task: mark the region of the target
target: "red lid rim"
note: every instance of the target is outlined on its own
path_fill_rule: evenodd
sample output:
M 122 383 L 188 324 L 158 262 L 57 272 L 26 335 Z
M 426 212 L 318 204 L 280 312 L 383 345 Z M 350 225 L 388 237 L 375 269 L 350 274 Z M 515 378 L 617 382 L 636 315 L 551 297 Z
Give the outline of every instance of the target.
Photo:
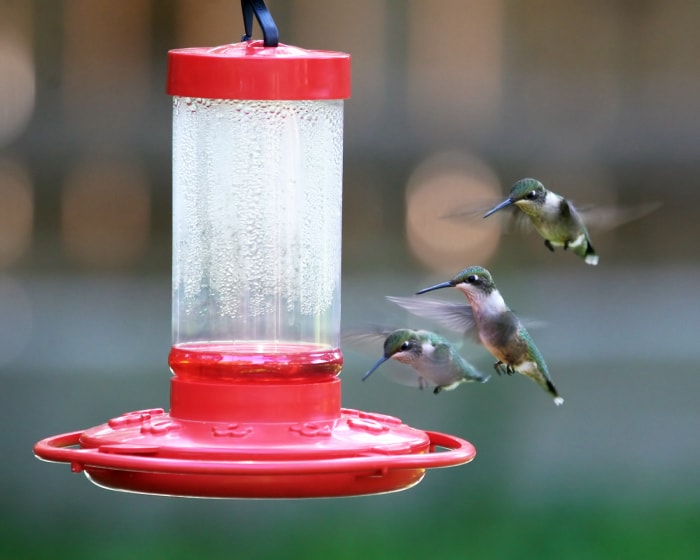
M 342 52 L 303 49 L 281 43 L 276 47 L 265 47 L 262 41 L 248 41 L 214 47 L 197 47 L 169 50 L 168 57 L 167 93 L 174 96 L 219 99 L 262 100 L 300 100 L 345 99 L 350 97 L 351 89 L 350 55 Z

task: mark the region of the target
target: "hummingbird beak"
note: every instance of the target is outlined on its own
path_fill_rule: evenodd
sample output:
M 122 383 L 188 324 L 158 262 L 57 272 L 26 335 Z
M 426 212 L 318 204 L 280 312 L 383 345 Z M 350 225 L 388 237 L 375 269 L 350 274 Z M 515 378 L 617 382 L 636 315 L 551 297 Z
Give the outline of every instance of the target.
M 384 356 L 378 360 L 362 377 L 362 381 L 364 381 L 382 364 L 389 359 L 391 358 Z
M 422 289 L 416 292 L 416 295 L 418 295 L 435 290 L 449 287 L 453 287 L 454 285 L 451 281 L 446 281 L 436 285 Z
M 482 218 L 486 218 L 498 211 L 513 204 L 515 204 L 514 203 L 513 199 L 509 198 L 508 198 L 487 212 Z

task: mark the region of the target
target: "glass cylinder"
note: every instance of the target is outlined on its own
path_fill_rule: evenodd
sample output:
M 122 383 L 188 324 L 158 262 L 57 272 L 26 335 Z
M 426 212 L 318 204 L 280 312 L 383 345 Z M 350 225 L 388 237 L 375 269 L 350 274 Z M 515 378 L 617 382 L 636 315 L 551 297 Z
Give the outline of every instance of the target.
M 343 363 L 339 346 L 340 326 L 341 232 L 343 129 L 343 98 L 308 99 L 247 99 L 175 95 L 173 99 L 173 272 L 172 311 L 173 343 L 169 361 L 174 374 L 183 379 L 224 378 L 241 381 L 319 379 L 337 376 Z M 247 69 L 244 76 L 253 80 L 256 74 Z M 277 97 L 281 94 L 266 95 L 256 92 L 255 97 Z M 266 55 L 278 48 L 259 50 Z M 238 84 L 231 93 L 240 93 Z

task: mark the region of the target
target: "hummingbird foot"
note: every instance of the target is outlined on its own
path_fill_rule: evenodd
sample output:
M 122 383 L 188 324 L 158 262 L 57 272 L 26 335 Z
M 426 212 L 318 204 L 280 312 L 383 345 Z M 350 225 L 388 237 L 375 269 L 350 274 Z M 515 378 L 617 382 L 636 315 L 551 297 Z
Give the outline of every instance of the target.
M 556 251 L 555 250 L 554 246 L 552 244 L 549 240 L 545 240 L 544 243 L 547 248 L 552 252 Z
M 442 389 L 442 387 L 440 386 L 438 386 L 434 388 L 433 393 L 436 395 L 440 393 Z
M 500 360 L 494 363 L 494 368 L 499 376 L 505 374 L 509 375 L 513 375 L 516 371 L 510 364 L 506 364 Z

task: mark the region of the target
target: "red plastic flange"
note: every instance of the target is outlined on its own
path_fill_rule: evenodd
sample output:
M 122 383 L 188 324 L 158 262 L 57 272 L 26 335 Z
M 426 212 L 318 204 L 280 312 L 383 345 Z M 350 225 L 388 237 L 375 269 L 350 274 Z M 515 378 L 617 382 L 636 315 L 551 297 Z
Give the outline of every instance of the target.
M 165 458 L 158 456 L 158 447 L 120 445 L 106 446 L 96 449 L 76 447 L 84 432 L 78 431 L 46 438 L 35 445 L 34 452 L 42 460 L 69 463 L 74 472 L 84 472 L 94 483 L 109 489 L 155 494 L 194 497 L 249 498 L 301 498 L 350 496 L 398 491 L 412 487 L 421 480 L 429 468 L 457 466 L 471 461 L 477 453 L 471 443 L 460 438 L 436 432 L 426 432 L 430 445 L 426 452 L 396 455 L 383 453 L 378 450 L 371 454 L 353 457 L 294 460 L 214 460 Z
M 128 413 L 88 430 L 50 437 L 35 444 L 34 453 L 43 460 L 70 463 L 74 472 L 84 472 L 95 484 L 112 489 L 146 493 L 196 497 L 281 498 L 348 496 L 402 490 L 417 484 L 429 468 L 453 466 L 470 462 L 477 453 L 471 444 L 454 436 L 412 429 L 396 417 L 340 408 L 340 380 L 306 385 L 262 385 L 185 382 L 172 378 L 171 413 L 158 408 Z M 206 406 L 196 403 L 211 404 L 211 418 L 204 418 Z M 217 403 L 210 400 L 213 394 L 219 395 Z

